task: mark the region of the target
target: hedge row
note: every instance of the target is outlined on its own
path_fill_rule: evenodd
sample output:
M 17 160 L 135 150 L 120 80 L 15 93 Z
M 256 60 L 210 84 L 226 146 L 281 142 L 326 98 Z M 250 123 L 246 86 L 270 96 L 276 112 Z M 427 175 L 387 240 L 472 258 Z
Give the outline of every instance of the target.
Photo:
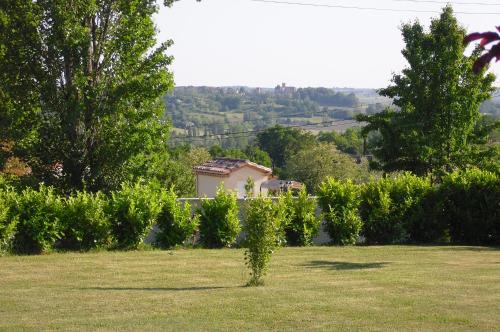
M 429 179 L 417 177 L 410 174 L 402 174 L 393 178 L 387 178 L 362 185 L 355 185 L 348 181 L 342 182 L 329 179 L 321 185 L 319 193 L 319 202 L 325 214 L 326 228 L 334 243 L 342 244 L 353 243 L 360 234 L 367 244 L 424 243 L 450 243 L 477 245 L 500 245 L 500 176 L 486 171 L 471 169 L 465 171 L 453 173 L 445 177 L 441 184 L 432 186 Z
M 153 224 L 158 225 L 157 246 L 166 248 L 182 244 L 199 229 L 201 242 L 205 247 L 216 248 L 232 246 L 240 232 L 239 213 L 235 195 L 227 194 L 221 187 L 214 200 L 203 200 L 194 217 L 188 203 L 182 206 L 173 190 L 165 190 L 155 186 L 135 184 L 123 184 L 122 189 L 107 195 L 83 192 L 67 197 L 58 196 L 52 188 L 41 185 L 38 190 L 27 189 L 19 193 L 0 179 L 0 250 L 26 254 L 41 253 L 54 249 L 67 250 L 88 250 L 96 248 L 134 249 L 138 247 L 150 231 Z M 325 222 L 325 228 L 334 244 L 352 244 L 361 238 L 368 244 L 419 243 L 447 242 L 480 245 L 500 245 L 500 180 L 498 175 L 481 170 L 468 170 L 451 174 L 443 179 L 441 185 L 433 186 L 428 179 L 405 174 L 360 185 L 347 181 L 337 181 L 330 178 L 320 186 L 318 202 L 323 211 L 322 217 Z M 309 245 L 319 229 L 320 219 L 315 215 L 316 203 L 303 189 L 295 199 L 289 194 L 283 195 L 277 203 L 286 222 L 281 223 L 283 229 L 277 230 L 285 234 L 287 243 L 291 245 Z
M 181 206 L 173 190 L 167 191 L 155 187 L 136 184 L 124 184 L 121 190 L 114 192 L 109 196 L 99 193 L 79 192 L 69 197 L 58 196 L 52 188 L 41 185 L 38 190 L 27 189 L 17 193 L 10 186 L 0 183 L 0 251 L 10 251 L 23 254 L 39 254 L 53 249 L 66 250 L 88 250 L 98 248 L 134 249 L 140 245 L 155 223 L 158 225 L 157 245 L 161 247 L 171 247 L 182 243 L 193 234 L 198 225 L 198 217 L 192 217 L 189 204 Z

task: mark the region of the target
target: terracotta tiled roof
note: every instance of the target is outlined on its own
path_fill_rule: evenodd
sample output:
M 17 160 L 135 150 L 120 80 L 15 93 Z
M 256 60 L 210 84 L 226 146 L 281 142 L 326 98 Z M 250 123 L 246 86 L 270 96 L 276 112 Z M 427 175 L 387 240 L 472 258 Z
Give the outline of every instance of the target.
M 201 174 L 210 174 L 222 176 L 229 176 L 230 173 L 235 171 L 243 167 L 247 166 L 256 169 L 256 170 L 266 174 L 271 174 L 272 170 L 266 167 L 247 160 L 222 157 L 218 157 L 199 166 L 193 168 L 196 173 Z

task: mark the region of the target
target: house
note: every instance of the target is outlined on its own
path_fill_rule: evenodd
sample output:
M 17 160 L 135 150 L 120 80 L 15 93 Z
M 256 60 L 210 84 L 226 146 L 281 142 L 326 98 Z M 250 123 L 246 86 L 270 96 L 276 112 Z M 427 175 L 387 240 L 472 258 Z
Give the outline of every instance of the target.
M 196 176 L 197 197 L 214 197 L 216 193 L 217 188 L 223 183 L 226 190 L 234 191 L 238 198 L 244 198 L 246 195 L 245 185 L 250 177 L 254 182 L 253 194 L 255 196 L 259 194 L 267 195 L 268 189 L 261 186 L 272 177 L 272 171 L 270 168 L 257 164 L 248 160 L 240 159 L 218 157 L 203 164 L 193 168 Z

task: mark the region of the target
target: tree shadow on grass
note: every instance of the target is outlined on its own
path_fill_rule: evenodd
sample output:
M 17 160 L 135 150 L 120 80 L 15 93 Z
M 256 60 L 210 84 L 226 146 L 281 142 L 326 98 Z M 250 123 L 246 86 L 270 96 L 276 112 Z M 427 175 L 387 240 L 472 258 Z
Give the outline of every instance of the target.
M 332 269 L 335 270 L 356 270 L 369 269 L 382 268 L 391 263 L 388 262 L 380 262 L 362 263 L 346 262 L 324 261 L 312 261 L 304 265 L 304 266 L 312 268 Z
M 87 290 L 108 291 L 195 291 L 212 290 L 223 289 L 238 288 L 238 286 L 229 287 L 217 286 L 203 286 L 199 287 L 159 287 L 155 288 L 145 287 L 92 287 L 80 288 L 80 290 Z
M 438 249 L 449 251 L 471 251 L 476 252 L 495 251 L 500 251 L 500 246 L 443 246 Z

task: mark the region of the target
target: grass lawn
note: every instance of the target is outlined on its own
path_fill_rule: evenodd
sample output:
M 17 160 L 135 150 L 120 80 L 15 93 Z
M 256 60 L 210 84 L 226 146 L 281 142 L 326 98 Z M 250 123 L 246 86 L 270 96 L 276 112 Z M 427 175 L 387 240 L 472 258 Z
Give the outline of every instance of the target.
M 500 329 L 500 248 L 456 247 L 385 246 L 381 247 L 344 247 L 283 248 L 273 256 L 265 287 L 244 287 L 249 273 L 243 266 L 243 250 L 195 250 L 50 254 L 42 256 L 14 256 L 0 257 L 0 330 L 12 331 L 27 330 L 220 330 L 246 331 L 251 330 L 306 330 L 491 331 Z

